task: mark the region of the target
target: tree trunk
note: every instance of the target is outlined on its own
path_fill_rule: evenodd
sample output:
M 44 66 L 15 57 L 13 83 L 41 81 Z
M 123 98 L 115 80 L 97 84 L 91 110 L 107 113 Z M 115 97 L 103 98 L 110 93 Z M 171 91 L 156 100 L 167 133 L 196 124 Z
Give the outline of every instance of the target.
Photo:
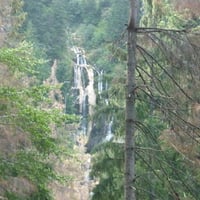
M 136 196 L 135 193 L 136 190 L 134 186 L 135 178 L 135 135 L 135 124 L 136 120 L 135 109 L 135 92 L 136 86 L 135 79 L 136 57 L 136 28 L 137 20 L 138 4 L 138 0 L 130 0 L 130 16 L 129 23 L 127 28 L 128 32 L 128 60 L 127 67 L 128 65 L 127 74 L 126 96 L 126 126 L 125 147 L 125 200 L 136 200 Z

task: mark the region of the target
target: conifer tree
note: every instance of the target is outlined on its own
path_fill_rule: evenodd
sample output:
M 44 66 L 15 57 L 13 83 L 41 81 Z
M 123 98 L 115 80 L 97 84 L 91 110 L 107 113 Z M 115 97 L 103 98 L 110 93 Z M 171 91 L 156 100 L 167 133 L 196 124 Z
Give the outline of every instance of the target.
M 191 148 L 191 144 L 196 147 L 199 146 L 198 138 L 198 126 L 196 126 L 198 113 L 198 103 L 194 105 L 191 103 L 197 101 L 198 97 L 197 93 L 192 91 L 190 83 L 192 82 L 194 87 L 198 87 L 199 82 L 194 73 L 198 74 L 199 68 L 199 60 L 196 56 L 199 48 L 198 42 L 198 38 L 193 36 L 183 29 L 186 21 L 174 11 L 168 1 L 163 2 L 159 1 L 146 1 L 149 11 L 145 10 L 148 14 L 148 18 L 142 18 L 141 27 L 137 27 L 137 64 L 136 69 L 137 84 L 134 88 L 137 92 L 135 98 L 137 117 L 134 128 L 137 128 L 135 142 L 135 152 L 137 176 L 132 179 L 131 189 L 136 189 L 137 197 L 143 199 L 198 199 L 199 195 L 197 189 L 199 182 L 195 177 L 199 172 L 198 170 L 191 170 L 189 166 L 193 163 L 193 169 L 198 162 L 194 158 L 195 148 Z M 187 145 L 188 149 L 184 147 L 184 143 L 180 144 L 181 140 L 188 141 Z M 120 163 L 118 169 L 120 173 L 121 168 Z M 194 46 L 194 37 L 197 43 Z M 192 114 L 193 118 L 188 117 Z M 186 153 L 190 151 L 190 155 Z M 132 140 L 131 144 L 134 144 Z

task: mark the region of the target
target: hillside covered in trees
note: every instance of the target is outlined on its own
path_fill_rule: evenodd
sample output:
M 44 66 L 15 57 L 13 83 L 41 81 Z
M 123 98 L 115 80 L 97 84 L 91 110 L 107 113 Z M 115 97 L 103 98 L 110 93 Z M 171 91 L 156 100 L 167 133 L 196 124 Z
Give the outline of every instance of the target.
M 11 200 L 129 200 L 200 200 L 200 95 L 199 91 L 200 77 L 200 0 L 194 0 L 87 0 L 0 0 L 0 199 Z M 128 197 L 129 191 L 132 197 Z

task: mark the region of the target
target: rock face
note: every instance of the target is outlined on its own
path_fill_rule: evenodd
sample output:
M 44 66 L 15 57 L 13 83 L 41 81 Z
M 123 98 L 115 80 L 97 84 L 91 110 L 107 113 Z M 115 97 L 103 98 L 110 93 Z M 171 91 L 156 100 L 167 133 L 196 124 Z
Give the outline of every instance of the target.
M 50 104 L 50 108 L 55 108 L 60 110 L 64 110 L 65 106 L 63 101 L 63 97 L 61 93 L 61 90 L 57 88 L 53 89 L 49 92 L 49 97 L 52 101 L 51 106 Z M 56 87 L 60 86 L 60 85 L 56 77 L 56 73 L 58 66 L 57 60 L 55 59 L 51 68 L 51 73 L 49 77 L 44 81 L 44 85 L 50 86 L 52 87 Z
M 67 175 L 71 176 L 72 180 L 68 184 L 64 186 L 57 183 L 52 183 L 50 187 L 52 188 L 53 193 L 56 200 L 89 200 L 92 189 L 94 182 L 89 178 L 90 166 L 91 155 L 85 153 L 85 146 L 84 148 L 87 138 L 88 137 L 81 135 L 83 136 L 77 136 L 76 141 L 76 145 L 74 149 L 76 153 L 75 158 L 69 159 L 66 160 L 61 163 L 56 163 L 56 167 L 59 172 L 63 172 L 68 174 Z

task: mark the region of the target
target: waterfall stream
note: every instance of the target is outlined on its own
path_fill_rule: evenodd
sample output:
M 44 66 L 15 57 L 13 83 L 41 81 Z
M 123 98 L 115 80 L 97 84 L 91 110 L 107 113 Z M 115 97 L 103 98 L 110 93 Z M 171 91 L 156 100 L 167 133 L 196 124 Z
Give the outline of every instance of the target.
M 81 117 L 81 121 L 79 129 L 79 134 L 87 135 L 89 137 L 87 145 L 86 145 L 88 149 L 93 148 L 97 144 L 110 141 L 113 137 L 112 127 L 113 125 L 113 117 L 111 117 L 107 113 L 103 113 L 103 117 L 99 120 L 91 119 L 94 113 L 94 109 L 96 105 L 97 96 L 105 103 L 105 106 L 109 106 L 109 98 L 102 99 L 102 92 L 108 90 L 108 84 L 104 76 L 105 73 L 103 69 L 98 69 L 92 66 L 87 63 L 85 53 L 83 49 L 79 47 L 73 47 L 72 50 L 75 54 L 75 61 L 73 69 L 74 71 L 74 81 L 73 88 L 75 100 L 75 105 L 77 112 Z M 95 92 L 95 86 L 97 87 L 96 90 L 97 94 Z M 97 83 L 95 85 L 95 79 Z
M 112 118 L 108 124 L 107 129 L 107 134 L 104 140 L 104 142 L 110 141 L 114 136 L 112 132 L 113 118 Z
M 90 120 L 88 120 L 88 116 L 91 116 L 93 113 L 93 109 L 96 104 L 96 94 L 94 88 L 94 71 L 92 66 L 87 64 L 84 51 L 81 48 L 77 47 L 73 47 L 72 50 L 76 55 L 76 62 L 74 65 L 74 84 L 73 88 L 76 94 L 76 104 L 78 108 L 78 112 L 82 117 L 81 125 L 80 129 L 83 134 L 87 134 L 91 132 L 92 125 Z
M 101 69 L 99 73 L 98 71 L 98 94 L 100 95 L 102 93 L 103 89 L 103 77 L 104 71 L 102 70 Z

